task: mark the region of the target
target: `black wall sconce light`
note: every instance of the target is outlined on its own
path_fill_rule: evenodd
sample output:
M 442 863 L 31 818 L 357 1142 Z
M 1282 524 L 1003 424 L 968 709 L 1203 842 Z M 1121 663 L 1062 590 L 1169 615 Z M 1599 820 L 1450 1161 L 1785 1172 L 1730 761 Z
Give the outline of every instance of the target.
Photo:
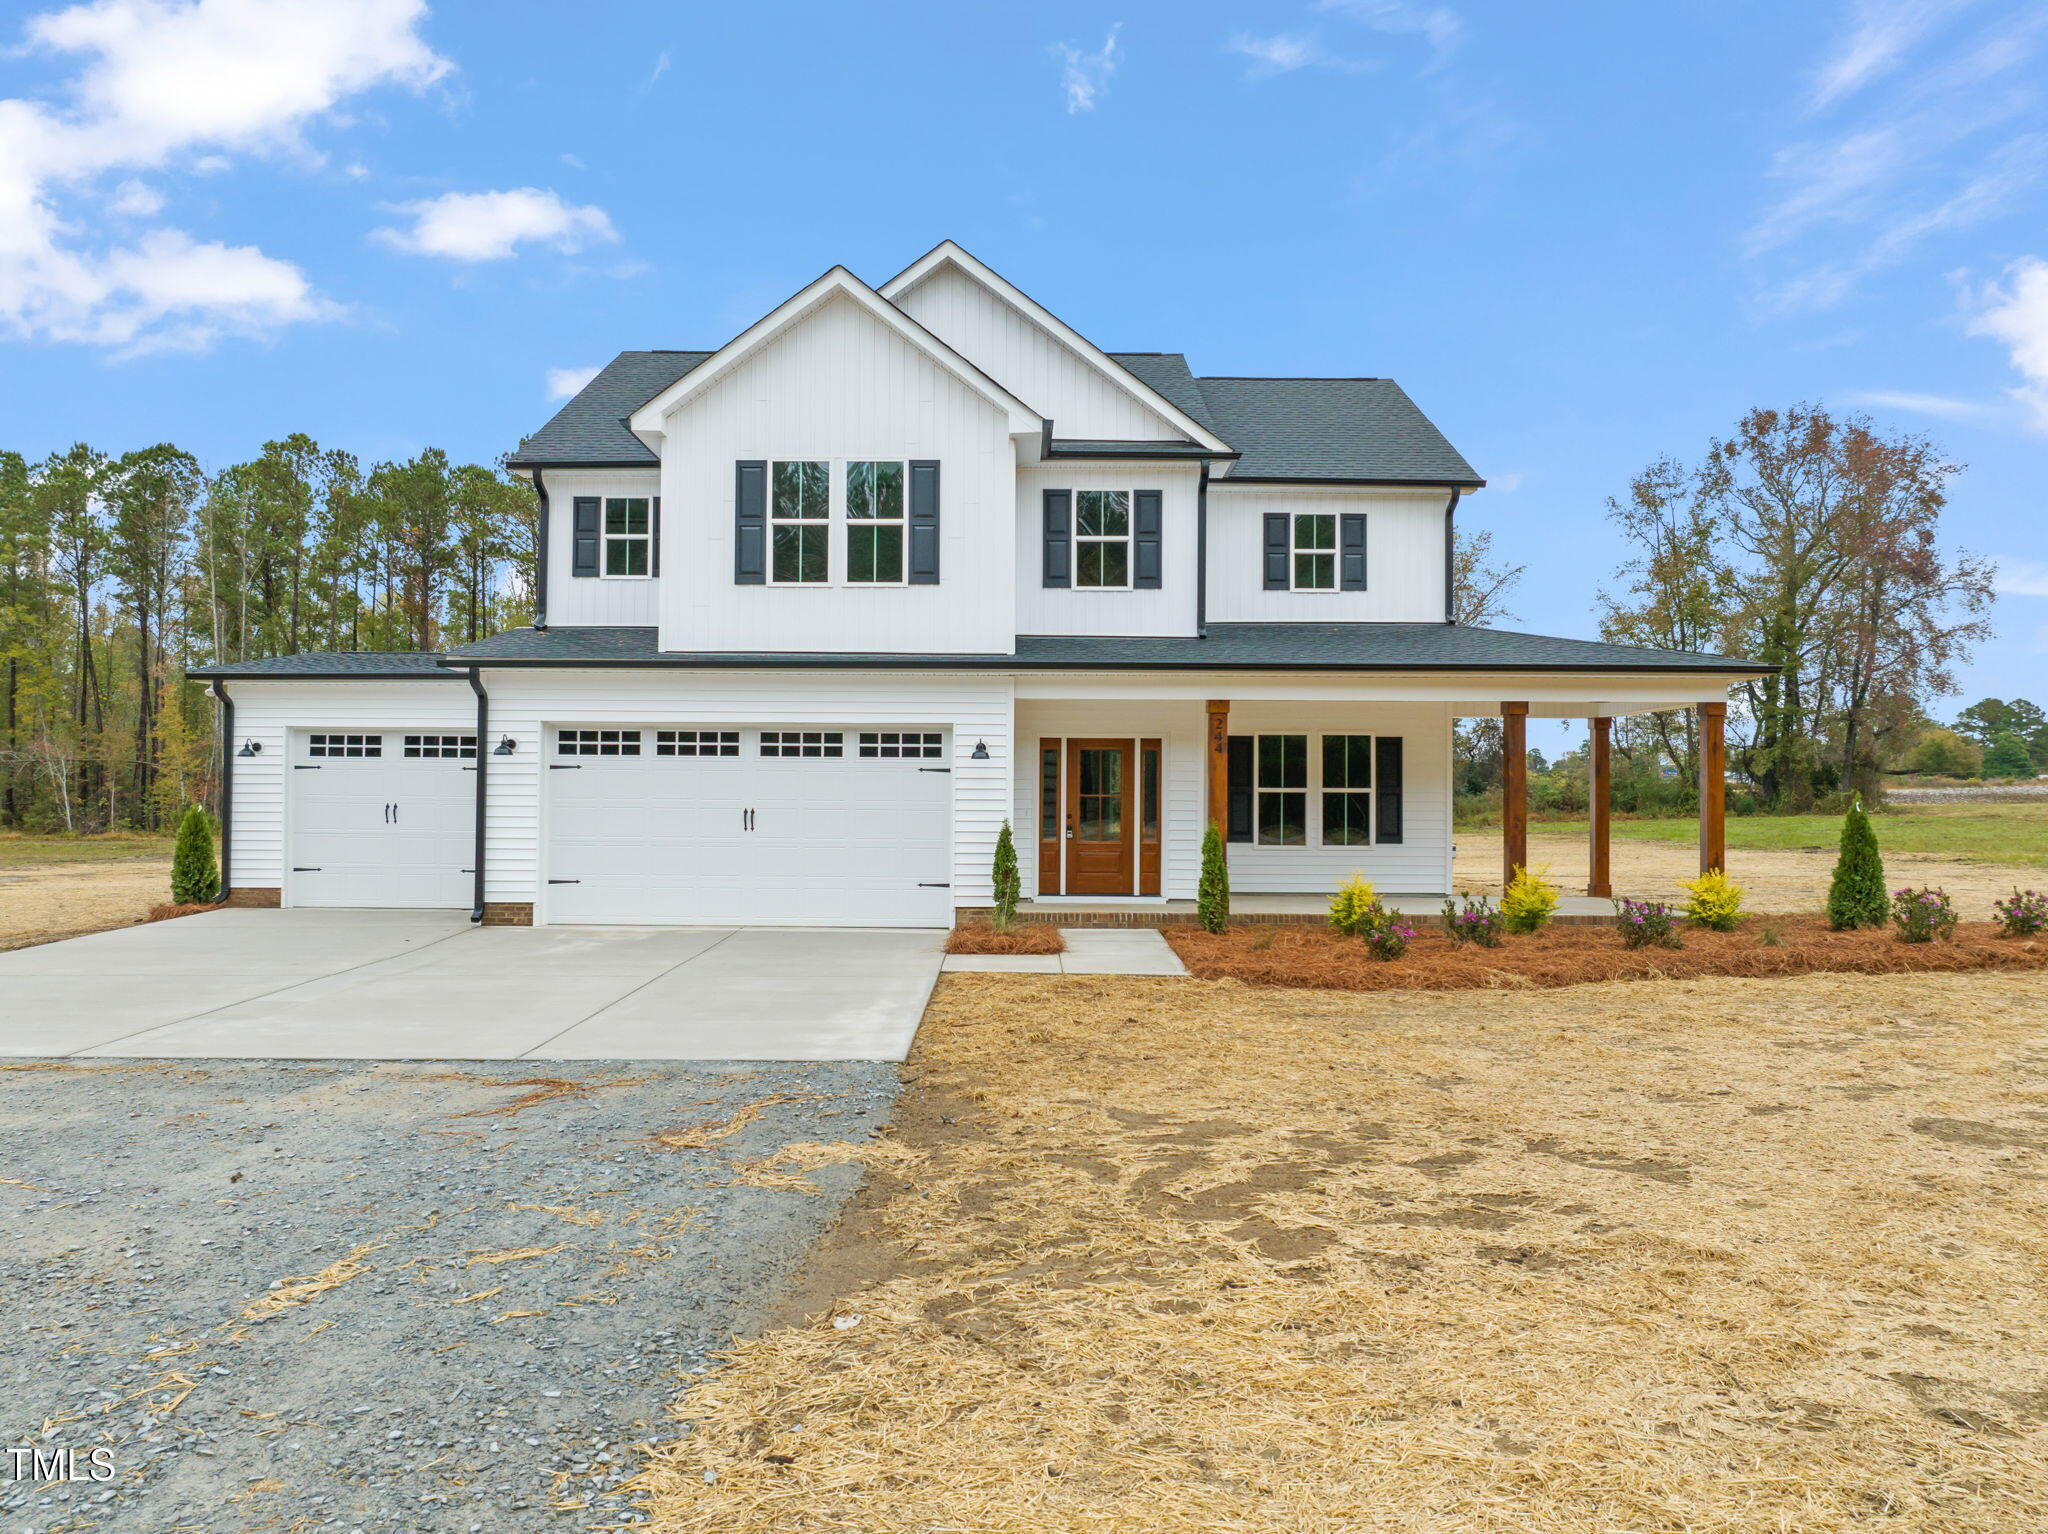
M 515 754 L 516 750 L 516 743 L 510 735 L 504 735 L 492 754 L 496 756 L 505 757 Z
M 990 754 L 984 740 L 978 740 L 970 756 L 971 760 L 981 761 L 990 760 Z
M 253 738 L 246 738 L 236 756 L 243 758 L 249 758 L 259 755 L 263 749 L 262 744 Z

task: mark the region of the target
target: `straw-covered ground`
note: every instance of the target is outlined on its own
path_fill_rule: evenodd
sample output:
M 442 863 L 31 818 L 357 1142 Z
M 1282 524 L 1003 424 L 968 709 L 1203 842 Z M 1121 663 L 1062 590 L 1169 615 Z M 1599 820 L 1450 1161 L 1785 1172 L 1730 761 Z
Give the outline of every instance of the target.
M 986 922 L 955 928 L 947 937 L 946 952 L 957 954 L 1050 954 L 1064 952 L 1066 944 L 1058 928 L 1047 924 L 1021 924 L 1001 933 Z
M 1204 979 L 1231 977 L 1256 985 L 1362 990 L 1440 990 L 1557 987 L 1609 980 L 1778 976 L 1826 972 L 1878 974 L 1996 969 L 2038 969 L 2048 965 L 2048 938 L 2008 938 L 1992 922 L 1963 923 L 1950 942 L 1905 944 L 1889 928 L 1834 932 L 1821 917 L 1749 919 L 1733 932 L 1708 931 L 1680 923 L 1679 947 L 1628 948 L 1614 927 L 1551 925 L 1534 934 L 1508 936 L 1495 948 L 1456 944 L 1425 917 L 1412 921 L 1418 935 L 1399 960 L 1378 960 L 1359 939 L 1342 937 L 1325 928 L 1251 924 L 1212 934 L 1195 927 L 1166 928 L 1163 935 L 1192 973 Z
M 865 1194 L 814 1259 L 783 1324 L 742 1345 L 678 1406 L 690 1429 L 652 1459 L 637 1485 L 657 1531 L 1181 1534 L 1758 1533 L 2036 1534 L 2048 1514 L 2048 976 L 2027 972 L 1623 983 L 1534 992 L 1349 994 L 1196 981 L 957 974 L 941 980 L 892 1130 L 875 1144 L 788 1147 L 761 1176 L 857 1157 L 871 1168 Z

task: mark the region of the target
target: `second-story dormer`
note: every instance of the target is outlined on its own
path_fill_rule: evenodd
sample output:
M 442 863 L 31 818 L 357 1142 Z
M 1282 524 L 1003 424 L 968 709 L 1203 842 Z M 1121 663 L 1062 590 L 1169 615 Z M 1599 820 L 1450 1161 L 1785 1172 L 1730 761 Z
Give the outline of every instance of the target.
M 1449 515 L 1459 493 L 1482 482 L 1394 383 L 1380 379 L 1197 378 L 1179 353 L 1106 353 L 949 241 L 876 289 L 836 267 L 718 350 L 622 353 L 513 457 L 545 492 L 545 622 L 658 628 L 661 651 L 1009 654 L 1019 635 L 1195 636 L 1207 622 L 1438 622 L 1448 618 Z

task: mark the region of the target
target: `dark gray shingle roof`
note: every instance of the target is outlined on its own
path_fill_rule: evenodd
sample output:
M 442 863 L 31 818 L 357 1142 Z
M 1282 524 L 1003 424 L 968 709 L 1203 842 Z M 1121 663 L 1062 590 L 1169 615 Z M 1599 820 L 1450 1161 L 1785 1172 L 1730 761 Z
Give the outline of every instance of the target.
M 1442 624 L 1372 623 L 1213 624 L 1207 637 L 1020 636 L 1014 655 L 659 651 L 653 627 L 553 627 L 548 630 L 516 629 L 450 652 L 446 663 L 482 662 L 671 666 L 683 668 L 928 668 L 993 670 L 1050 669 L 1440 670 L 1698 672 L 1765 672 L 1773 668 L 1733 658 Z
M 1220 434 L 1241 455 L 1229 478 L 1375 480 L 1475 487 L 1483 482 L 1471 466 L 1393 380 L 1372 378 L 1204 378 L 1198 381 Z
M 628 416 L 711 355 L 708 351 L 638 351 L 621 353 L 516 450 L 509 461 L 515 465 L 586 464 L 655 465 L 660 460 L 624 425 Z
M 303 678 L 372 679 L 447 678 L 455 674 L 440 666 L 440 654 L 428 652 L 308 652 L 191 669 L 187 674 L 194 678 L 298 679 Z
M 1183 354 L 1175 352 L 1142 352 L 1138 353 L 1108 353 L 1112 359 L 1178 408 L 1212 432 L 1222 435 L 1211 413 L 1198 381 L 1191 373 Z

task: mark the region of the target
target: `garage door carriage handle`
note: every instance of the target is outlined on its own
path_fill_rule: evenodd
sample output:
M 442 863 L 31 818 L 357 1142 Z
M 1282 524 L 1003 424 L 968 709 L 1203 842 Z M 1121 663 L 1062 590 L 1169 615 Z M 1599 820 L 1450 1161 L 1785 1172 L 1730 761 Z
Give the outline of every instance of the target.
M 307 872 L 324 871 L 319 867 L 310 867 L 294 866 L 291 871 L 296 872 Z
M 951 888 L 950 882 L 930 882 L 920 881 L 917 887 L 924 888 Z
M 547 882 L 551 885 L 578 884 L 582 882 L 580 879 L 572 879 L 550 878 Z
M 550 765 L 550 770 L 581 770 L 581 764 L 566 764 L 554 763 Z

